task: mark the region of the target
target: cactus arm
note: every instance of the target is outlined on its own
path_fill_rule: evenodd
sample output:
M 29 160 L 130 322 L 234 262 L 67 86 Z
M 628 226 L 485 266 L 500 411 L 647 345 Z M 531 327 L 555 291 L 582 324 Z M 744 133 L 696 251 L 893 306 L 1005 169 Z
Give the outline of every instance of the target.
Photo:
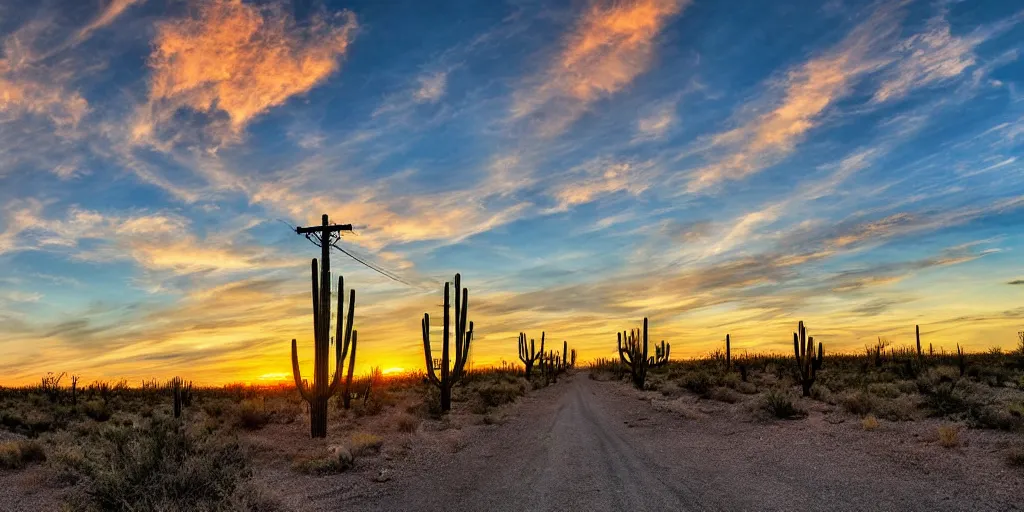
M 461 358 L 457 358 L 455 365 L 455 373 L 452 379 L 453 383 L 461 379 L 464 374 L 464 370 L 468 357 L 470 345 L 473 335 L 473 322 L 469 322 L 469 330 L 464 334 L 463 348 L 461 352 Z
M 292 363 L 293 375 L 297 389 L 299 390 L 301 396 L 305 401 L 310 402 L 312 401 L 312 397 L 309 392 L 303 384 L 298 360 L 296 340 L 293 338 L 291 347 Z
M 421 324 L 423 335 L 424 351 L 428 378 L 436 385 L 440 386 L 440 381 L 437 376 L 436 373 L 431 356 L 432 356 L 429 333 L 429 314 L 425 313 Z
M 348 368 L 344 390 L 347 396 L 350 392 L 351 386 L 353 380 L 354 366 L 356 357 L 357 343 L 357 331 L 352 331 L 351 348 L 351 353 L 348 362 Z
M 522 332 L 519 334 L 518 345 L 519 358 L 522 363 L 528 364 L 528 354 L 527 350 L 526 345 L 525 333 Z M 531 341 L 531 349 L 532 347 L 532 340 Z
M 536 358 L 539 361 L 542 357 L 544 351 L 545 343 L 545 333 L 546 332 L 542 331 L 542 339 L 539 353 L 537 353 Z

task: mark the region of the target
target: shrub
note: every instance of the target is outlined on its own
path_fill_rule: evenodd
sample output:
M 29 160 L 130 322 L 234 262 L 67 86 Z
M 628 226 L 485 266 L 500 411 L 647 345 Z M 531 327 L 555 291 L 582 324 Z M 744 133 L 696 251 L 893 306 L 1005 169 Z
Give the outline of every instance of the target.
M 901 394 L 899 387 L 897 385 L 890 383 L 873 383 L 868 385 L 867 390 L 873 395 L 885 398 L 898 398 Z
M 794 397 L 787 391 L 773 389 L 765 394 L 762 404 L 762 409 L 775 418 L 782 419 L 799 419 L 807 416 L 807 412 L 799 408 L 795 403 Z
M 249 492 L 242 483 L 251 473 L 248 461 L 237 441 L 217 436 L 196 436 L 179 423 L 166 418 L 156 417 L 142 428 L 110 427 L 102 431 L 97 441 L 88 445 L 78 467 L 66 467 L 68 471 L 79 474 L 83 493 L 74 506 L 88 510 L 177 510 L 186 507 L 195 510 L 224 509 L 227 503 L 246 499 L 240 495 Z
M 397 427 L 400 432 L 411 433 L 416 431 L 419 425 L 420 421 L 418 418 L 409 414 L 402 414 L 396 421 Z
M 938 428 L 938 439 L 941 446 L 948 448 L 959 446 L 960 442 L 959 433 L 959 427 L 955 425 L 945 425 Z
M 1017 417 L 1008 409 L 998 405 L 987 405 L 983 406 L 973 406 L 969 408 L 968 420 L 971 427 L 976 428 L 989 429 L 1012 430 L 1016 428 L 1021 424 L 1021 420 Z
M 726 387 L 716 387 L 711 390 L 710 397 L 711 399 L 727 403 L 735 403 L 740 399 L 736 392 Z
M 878 428 L 879 424 L 878 420 L 873 415 L 869 414 L 863 418 L 861 424 L 863 429 L 867 431 L 872 431 Z
M 325 456 L 298 460 L 293 466 L 297 471 L 308 474 L 316 474 L 318 475 L 343 472 L 354 466 L 354 457 L 351 451 L 346 447 L 337 445 L 333 445 L 328 448 L 328 454 Z
M 516 398 L 524 395 L 526 391 L 524 383 L 499 382 L 482 387 L 477 391 L 484 405 L 488 407 L 495 407 L 514 402 Z
M 863 416 L 873 411 L 874 407 L 874 400 L 866 391 L 860 391 L 846 394 L 839 403 L 844 410 L 852 414 Z
M 951 382 L 943 382 L 937 385 L 933 388 L 932 392 L 925 395 L 924 404 L 933 416 L 944 416 L 964 412 L 968 410 L 968 403 L 965 389 L 961 384 L 962 380 L 955 383 Z
M 20 469 L 32 462 L 40 462 L 46 460 L 46 456 L 42 446 L 39 442 L 35 440 L 22 439 L 20 440 L 7 441 L 0 443 L 0 468 L 7 469 Z
M 112 415 L 112 411 L 108 407 L 106 402 L 101 400 L 93 400 L 86 402 L 83 406 L 83 411 L 86 416 L 98 422 L 104 422 L 110 419 Z
M 265 400 L 261 399 L 246 399 L 241 402 L 238 412 L 237 424 L 247 430 L 257 430 L 263 428 L 270 420 L 270 415 L 266 410 Z
M 684 376 L 683 387 L 703 398 L 709 398 L 711 389 L 716 385 L 711 375 L 705 371 L 689 372 Z
M 1024 468 L 1024 446 L 1019 445 L 1010 448 L 1006 455 L 1006 460 L 1009 465 L 1020 468 Z
M 349 449 L 354 456 L 361 456 L 378 453 L 384 441 L 378 436 L 361 432 L 353 434 L 350 438 Z

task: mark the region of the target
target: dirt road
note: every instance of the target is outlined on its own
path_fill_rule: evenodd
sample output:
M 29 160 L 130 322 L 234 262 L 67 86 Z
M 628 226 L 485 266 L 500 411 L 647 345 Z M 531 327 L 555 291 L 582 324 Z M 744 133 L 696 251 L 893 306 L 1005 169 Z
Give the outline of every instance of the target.
M 656 411 L 647 397 L 619 383 L 594 382 L 582 374 L 521 405 L 511 421 L 471 440 L 462 450 L 396 472 L 395 478 L 362 499 L 352 496 L 336 505 L 347 510 L 471 511 L 774 510 L 1013 510 L 1023 507 L 1024 475 L 1004 467 L 966 467 L 954 452 L 935 453 L 934 447 L 888 441 L 876 431 L 869 437 L 850 424 L 836 425 L 810 419 L 796 422 L 762 423 L 748 419 L 715 417 L 683 418 L 670 410 Z M 332 508 L 329 492 L 320 505 Z

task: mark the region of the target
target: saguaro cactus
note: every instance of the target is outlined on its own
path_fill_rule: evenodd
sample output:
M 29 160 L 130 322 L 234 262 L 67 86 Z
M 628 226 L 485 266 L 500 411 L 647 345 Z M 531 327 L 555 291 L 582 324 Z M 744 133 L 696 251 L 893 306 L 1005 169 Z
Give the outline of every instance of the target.
M 191 405 L 192 395 L 191 396 L 192 385 L 191 381 L 185 382 L 179 377 L 174 377 L 170 383 L 173 399 L 173 412 L 175 418 L 180 418 L 182 409 Z
M 670 345 L 663 340 L 660 345 L 656 345 L 656 355 L 648 358 L 648 319 L 644 317 L 642 333 L 636 329 L 631 330 L 628 335 L 624 332 L 618 334 L 618 350 L 622 363 L 629 368 L 634 386 L 638 389 L 644 389 L 648 369 L 663 366 L 669 361 L 670 351 Z
M 473 334 L 473 322 L 469 322 L 467 327 L 468 289 L 461 287 L 461 274 L 456 274 L 454 279 L 455 295 L 455 362 L 450 361 L 449 341 L 451 332 L 450 305 L 450 283 L 446 281 L 444 289 L 444 302 L 442 346 L 442 355 L 440 363 L 440 378 L 437 374 L 437 369 L 432 357 L 430 341 L 430 327 L 429 314 L 425 313 L 421 323 L 428 379 L 440 389 L 440 405 L 443 413 L 451 409 L 451 389 L 464 375 L 465 367 Z
M 77 405 L 77 384 L 79 380 L 79 376 L 72 375 L 71 379 L 72 405 L 75 406 Z
M 725 350 L 726 368 L 727 370 L 731 369 L 731 341 L 730 336 L 728 333 L 725 340 L 726 346 Z
M 529 347 L 527 347 L 525 333 L 521 332 L 519 336 L 519 358 L 525 367 L 525 377 L 529 382 L 534 364 L 540 360 L 544 353 L 545 337 L 545 333 L 542 331 L 542 339 L 539 352 L 535 351 L 535 340 L 530 338 Z
M 798 325 L 798 332 L 794 334 L 794 347 L 799 379 L 802 387 L 803 396 L 807 397 L 810 396 L 810 390 L 815 381 L 817 372 L 821 367 L 823 359 L 823 347 L 821 343 L 818 343 L 817 354 L 815 357 L 813 337 L 807 337 L 804 324 L 801 320 Z
M 332 379 L 328 380 L 330 362 L 329 358 L 331 317 L 330 298 L 330 273 L 327 267 L 318 272 L 317 260 L 313 259 L 311 264 L 312 272 L 312 294 L 314 325 L 314 371 L 311 387 L 303 380 L 299 366 L 296 341 L 292 339 L 292 363 L 294 380 L 301 396 L 309 404 L 311 437 L 316 438 L 326 437 L 327 425 L 327 410 L 329 398 L 340 389 L 342 372 L 351 342 L 352 355 L 349 361 L 350 369 L 354 364 L 355 351 L 357 342 L 357 331 L 353 331 L 355 291 L 351 289 L 346 321 L 342 322 L 344 290 L 344 277 L 338 276 L 337 320 L 335 342 L 335 372 Z

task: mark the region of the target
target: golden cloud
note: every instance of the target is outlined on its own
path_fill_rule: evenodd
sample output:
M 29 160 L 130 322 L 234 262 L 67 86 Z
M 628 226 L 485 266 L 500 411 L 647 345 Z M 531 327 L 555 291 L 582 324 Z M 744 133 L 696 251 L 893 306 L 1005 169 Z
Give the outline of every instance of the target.
M 347 10 L 332 18 L 316 17 L 307 27 L 301 27 L 279 6 L 257 6 L 237 0 L 207 0 L 198 10 L 195 17 L 159 23 L 149 63 L 153 70 L 150 86 L 149 112 L 139 118 L 133 131 L 136 138 L 149 136 L 181 109 L 186 108 L 215 117 L 226 116 L 220 135 L 226 138 L 237 137 L 254 118 L 321 83 L 337 70 L 357 26 L 355 15 Z
M 513 109 L 513 118 L 521 118 L 549 110 L 553 103 L 558 103 L 555 113 L 545 120 L 545 131 L 552 133 L 559 132 L 584 112 L 588 105 L 600 98 L 619 92 L 650 67 L 653 60 L 655 40 L 670 19 L 682 11 L 690 0 L 633 0 L 612 3 L 600 2 L 592 4 L 564 40 L 564 48 L 535 87 L 524 93 L 518 94 Z

